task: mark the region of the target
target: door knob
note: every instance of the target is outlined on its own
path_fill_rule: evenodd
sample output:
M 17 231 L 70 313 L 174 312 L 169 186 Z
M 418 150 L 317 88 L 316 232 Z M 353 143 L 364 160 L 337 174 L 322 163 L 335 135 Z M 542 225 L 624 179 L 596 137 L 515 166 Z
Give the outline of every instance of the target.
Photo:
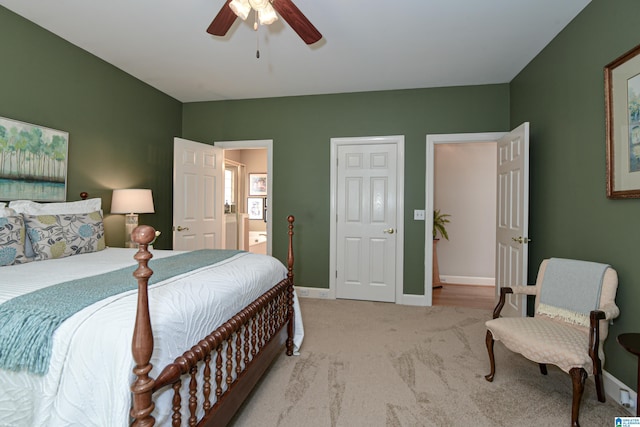
M 516 238 L 514 237 L 512 237 L 512 240 L 519 243 L 524 244 L 531 242 L 531 239 L 527 238 L 524 238 L 520 236 Z
M 394 229 L 392 228 L 390 228 L 382 231 L 385 233 L 392 234 L 394 233 Z
M 189 229 L 189 227 L 186 227 L 178 226 L 174 229 L 177 231 L 188 231 Z

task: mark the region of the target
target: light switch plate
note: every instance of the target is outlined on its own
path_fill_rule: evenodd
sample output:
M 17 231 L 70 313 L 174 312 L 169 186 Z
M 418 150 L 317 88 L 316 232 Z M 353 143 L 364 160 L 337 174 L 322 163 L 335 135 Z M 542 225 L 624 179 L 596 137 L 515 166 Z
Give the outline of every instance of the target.
M 425 210 L 414 210 L 414 220 L 420 220 L 424 221 L 425 219 Z

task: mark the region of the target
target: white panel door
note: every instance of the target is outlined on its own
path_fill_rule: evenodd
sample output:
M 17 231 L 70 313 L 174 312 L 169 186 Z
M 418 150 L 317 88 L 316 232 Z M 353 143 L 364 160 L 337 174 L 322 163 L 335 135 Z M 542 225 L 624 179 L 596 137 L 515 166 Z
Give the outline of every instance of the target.
M 224 221 L 223 212 L 224 185 L 223 150 L 214 146 L 174 137 L 174 181 L 173 218 L 173 250 L 220 249 L 224 247 L 223 225 Z
M 403 266 L 396 266 L 397 152 L 397 144 L 356 144 L 338 146 L 337 185 L 336 268 L 336 297 L 341 298 L 378 301 L 394 302 L 396 297 L 396 269 Z
M 497 233 L 496 264 L 496 299 L 499 295 L 501 288 L 505 287 L 527 285 L 528 253 L 528 210 L 529 188 L 529 123 L 527 122 L 512 131 L 498 141 L 497 150 Z M 505 305 L 501 312 L 504 317 L 520 317 L 526 315 L 526 296 L 509 294 Z

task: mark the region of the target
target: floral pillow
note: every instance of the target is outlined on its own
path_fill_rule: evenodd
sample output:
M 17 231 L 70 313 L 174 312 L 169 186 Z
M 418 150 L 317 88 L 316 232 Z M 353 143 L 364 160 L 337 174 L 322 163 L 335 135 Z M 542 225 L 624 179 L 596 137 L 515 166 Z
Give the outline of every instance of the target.
M 24 263 L 29 261 L 24 252 L 25 242 L 25 226 L 21 215 L 7 216 L 0 217 L 0 266 L 4 266 Z
M 28 236 L 31 241 L 35 254 L 35 260 L 41 260 L 59 258 L 85 253 L 100 251 L 105 248 L 104 229 L 101 211 L 96 211 L 91 213 L 79 214 L 44 215 L 24 215 Z

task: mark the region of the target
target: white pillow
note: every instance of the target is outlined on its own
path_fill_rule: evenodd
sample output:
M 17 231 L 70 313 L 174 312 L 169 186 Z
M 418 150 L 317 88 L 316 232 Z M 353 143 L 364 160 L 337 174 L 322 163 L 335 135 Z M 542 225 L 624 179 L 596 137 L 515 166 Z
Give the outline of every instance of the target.
M 16 215 L 16 211 L 10 208 L 5 207 L 0 204 L 0 217 L 5 217 L 14 216 Z
M 4 202 L 0 202 L 0 208 L 4 208 L 6 205 L 6 203 Z
M 101 211 L 101 198 L 94 198 L 90 199 L 72 202 L 50 203 L 42 203 L 26 200 L 18 200 L 9 202 L 9 207 L 14 209 L 17 212 L 32 215 L 48 215 L 71 214 L 83 214 L 97 211 Z

